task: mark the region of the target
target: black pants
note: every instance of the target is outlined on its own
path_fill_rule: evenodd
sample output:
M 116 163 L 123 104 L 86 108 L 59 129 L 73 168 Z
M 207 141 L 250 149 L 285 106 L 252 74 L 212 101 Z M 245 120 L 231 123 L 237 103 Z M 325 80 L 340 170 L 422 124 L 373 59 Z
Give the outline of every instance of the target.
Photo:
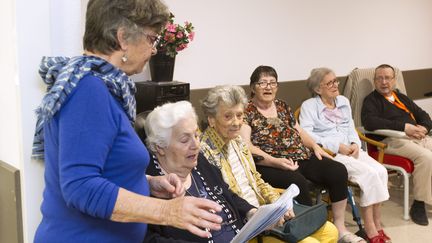
M 330 200 L 333 202 L 337 202 L 347 198 L 347 183 L 348 177 L 346 168 L 343 164 L 324 157 L 320 161 L 314 154 L 308 159 L 298 161 L 299 169 L 295 171 L 283 170 L 282 169 L 256 165 L 257 169 L 261 174 L 264 180 L 274 187 L 281 188 L 286 188 L 294 182 L 300 189 L 300 194 L 295 198 L 300 204 L 311 205 L 312 203 L 309 193 L 309 187 L 306 178 L 316 184 L 322 185 L 329 190 Z

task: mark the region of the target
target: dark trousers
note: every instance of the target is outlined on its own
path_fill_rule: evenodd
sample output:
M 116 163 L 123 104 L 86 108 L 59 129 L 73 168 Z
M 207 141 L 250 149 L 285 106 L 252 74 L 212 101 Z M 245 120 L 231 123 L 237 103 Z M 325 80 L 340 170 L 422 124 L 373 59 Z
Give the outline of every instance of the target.
M 257 169 L 261 174 L 264 180 L 274 187 L 281 188 L 286 188 L 294 182 L 300 189 L 300 194 L 295 198 L 300 204 L 311 205 L 312 203 L 309 193 L 309 188 L 307 179 L 314 183 L 321 185 L 328 189 L 331 202 L 337 202 L 347 198 L 347 182 L 348 178 L 347 171 L 344 165 L 340 163 L 327 158 L 320 160 L 313 155 L 308 159 L 298 161 L 299 169 L 295 171 L 283 170 L 282 169 L 256 165 Z

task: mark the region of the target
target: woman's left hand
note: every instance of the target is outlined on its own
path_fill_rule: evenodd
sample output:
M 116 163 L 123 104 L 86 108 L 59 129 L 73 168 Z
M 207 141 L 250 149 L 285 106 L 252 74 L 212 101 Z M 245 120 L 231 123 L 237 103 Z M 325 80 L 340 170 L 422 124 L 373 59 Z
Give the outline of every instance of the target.
M 246 219 L 248 220 L 256 213 L 257 209 L 258 208 L 253 208 L 247 212 L 246 215 Z
M 272 227 L 280 226 L 278 227 L 280 227 L 284 225 L 285 221 L 289 220 L 295 217 L 295 215 L 293 209 L 293 208 L 289 209 L 288 210 L 279 220 L 277 224 Z
M 326 152 L 317 144 L 315 144 L 312 148 L 316 157 L 320 160 L 322 160 L 322 157 L 326 157 L 330 159 L 332 159 L 332 156 L 330 155 Z
M 285 213 L 284 218 L 286 220 L 287 220 L 291 219 L 295 217 L 295 214 L 292 207 L 291 209 L 290 209 Z
M 171 174 L 160 176 L 151 176 L 147 175 L 147 179 L 149 183 L 152 196 L 153 195 L 159 198 L 173 198 L 185 195 L 185 191 L 182 183 L 180 179 L 176 174 L 172 173 L 169 173 Z
M 350 147 L 351 153 L 348 155 L 353 157 L 357 159 L 358 159 L 359 155 L 359 146 L 357 144 L 353 143 L 348 147 Z

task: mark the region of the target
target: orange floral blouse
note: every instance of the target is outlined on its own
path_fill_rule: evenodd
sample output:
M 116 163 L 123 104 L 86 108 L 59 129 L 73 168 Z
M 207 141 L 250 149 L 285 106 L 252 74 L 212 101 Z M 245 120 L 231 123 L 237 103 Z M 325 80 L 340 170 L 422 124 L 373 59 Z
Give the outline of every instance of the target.
M 251 128 L 251 142 L 265 152 L 275 157 L 284 157 L 293 159 L 294 161 L 307 159 L 311 156 L 311 152 L 302 142 L 299 132 L 294 128 L 296 121 L 290 107 L 283 100 L 276 99 L 275 103 L 278 115 L 278 118 L 267 118 L 262 115 L 251 101 L 249 101 L 246 107 L 244 120 Z

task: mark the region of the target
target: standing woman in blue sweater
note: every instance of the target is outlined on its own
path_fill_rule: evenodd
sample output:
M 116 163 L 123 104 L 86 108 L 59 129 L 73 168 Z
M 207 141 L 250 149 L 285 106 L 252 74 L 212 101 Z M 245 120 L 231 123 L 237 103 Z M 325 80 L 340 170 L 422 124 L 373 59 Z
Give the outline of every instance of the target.
M 41 209 L 43 218 L 37 230 L 34 242 L 117 242 L 142 242 L 147 230 L 147 223 L 168 225 L 187 230 L 201 237 L 210 236 L 206 229 L 219 230 L 222 220 L 218 215 L 208 212 L 212 210 L 219 212 L 222 208 L 216 203 L 202 198 L 183 197 L 184 192 L 183 185 L 175 174 L 154 177 L 144 175 L 150 155 L 132 127 L 135 117 L 135 86 L 129 75 L 140 73 L 150 57 L 156 53 L 158 34 L 168 20 L 169 12 L 166 6 L 158 0 L 90 0 L 87 7 L 86 24 L 84 39 L 84 55 L 71 58 L 58 57 L 52 58 L 43 58 L 40 68 L 40 73 L 44 81 L 48 86 L 48 91 L 37 111 L 37 121 L 33 151 L 34 158 L 45 160 L 45 186 Z M 176 198 L 169 200 L 150 198 L 150 194 L 165 198 Z

